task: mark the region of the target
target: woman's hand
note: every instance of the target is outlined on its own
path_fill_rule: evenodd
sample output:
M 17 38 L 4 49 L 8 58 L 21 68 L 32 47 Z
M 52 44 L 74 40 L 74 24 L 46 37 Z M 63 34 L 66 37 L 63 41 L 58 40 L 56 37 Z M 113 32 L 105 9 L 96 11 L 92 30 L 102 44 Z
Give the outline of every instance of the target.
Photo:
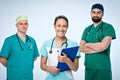
M 76 71 L 77 71 L 77 70 L 79 66 L 79 62 L 78 58 L 75 58 L 75 61 L 73 62 L 69 59 L 65 53 L 62 53 L 62 56 L 58 56 L 58 61 L 60 62 L 64 62 L 69 66 L 71 70 Z
M 49 70 L 50 68 L 49 72 L 53 74 L 58 74 L 60 71 L 60 69 L 59 69 L 54 66 L 49 66 Z
M 66 61 L 68 58 L 66 54 L 64 53 L 63 52 L 61 57 L 61 55 L 59 56 L 58 57 L 58 61 L 61 62 L 65 62 L 66 64 Z

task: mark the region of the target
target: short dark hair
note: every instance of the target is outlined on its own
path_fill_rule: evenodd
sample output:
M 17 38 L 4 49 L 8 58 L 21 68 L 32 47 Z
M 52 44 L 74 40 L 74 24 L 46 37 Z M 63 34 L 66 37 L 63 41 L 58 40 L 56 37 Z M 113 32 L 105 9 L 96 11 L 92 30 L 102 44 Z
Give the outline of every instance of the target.
M 69 23 L 68 24 L 68 20 L 67 17 L 63 15 L 60 15 L 56 17 L 54 23 L 55 26 L 58 19 L 64 19 L 67 23 L 67 27 Z

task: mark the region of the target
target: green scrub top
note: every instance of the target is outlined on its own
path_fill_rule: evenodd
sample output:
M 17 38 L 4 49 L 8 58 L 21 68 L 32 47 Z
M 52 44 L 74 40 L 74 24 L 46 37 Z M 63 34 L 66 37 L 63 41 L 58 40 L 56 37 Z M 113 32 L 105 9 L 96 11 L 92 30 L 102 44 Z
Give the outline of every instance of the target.
M 82 36 L 82 40 L 86 41 L 87 43 L 92 42 L 90 43 L 101 42 L 103 39 L 104 38 L 108 36 L 111 36 L 113 40 L 114 38 L 115 40 L 116 36 L 115 31 L 112 25 L 104 22 L 100 23 L 98 26 L 94 27 L 93 24 L 87 27 L 84 31 Z M 110 44 L 107 49 L 101 52 L 100 52 L 93 54 L 85 54 L 85 64 L 86 68 L 91 69 L 98 69 L 111 70 L 110 54 Z
M 7 79 L 5 80 L 33 80 L 33 72 L 34 62 L 34 58 L 38 57 L 39 55 L 35 40 L 31 37 L 30 36 L 26 37 L 26 42 L 24 43 L 18 36 L 18 39 L 16 35 L 17 34 L 13 35 L 5 39 L 3 46 L 1 50 L 0 56 L 6 58 L 7 60 Z M 24 49 L 22 50 L 21 51 L 21 46 Z

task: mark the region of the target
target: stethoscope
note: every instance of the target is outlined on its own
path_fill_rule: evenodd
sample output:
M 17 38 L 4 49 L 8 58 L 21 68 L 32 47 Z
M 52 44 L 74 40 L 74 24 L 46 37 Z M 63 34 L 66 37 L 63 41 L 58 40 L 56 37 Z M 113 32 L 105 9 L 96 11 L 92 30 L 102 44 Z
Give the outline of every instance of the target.
M 31 41 L 27 35 L 26 36 L 27 40 L 25 41 L 29 41 L 29 46 L 27 43 L 28 48 L 32 50 L 33 48 L 31 42 Z M 17 34 L 16 35 L 17 39 L 20 46 L 20 50 L 24 50 L 24 49 L 21 44 Z
M 53 53 L 52 49 L 53 47 L 53 43 L 55 39 L 54 37 L 51 44 L 51 46 L 49 52 L 51 55 Z M 66 40 L 64 43 L 63 42 L 61 46 L 63 46 L 63 44 L 67 44 L 65 46 L 66 49 L 68 47 L 67 38 L 65 36 Z
M 103 28 L 103 21 L 100 27 L 97 31 L 96 36 L 96 37 L 99 41 L 100 34 L 99 36 L 98 33 L 101 29 L 101 34 L 103 31 L 102 26 Z M 89 35 L 92 28 L 93 24 L 92 24 L 89 29 L 87 33 L 87 35 Z

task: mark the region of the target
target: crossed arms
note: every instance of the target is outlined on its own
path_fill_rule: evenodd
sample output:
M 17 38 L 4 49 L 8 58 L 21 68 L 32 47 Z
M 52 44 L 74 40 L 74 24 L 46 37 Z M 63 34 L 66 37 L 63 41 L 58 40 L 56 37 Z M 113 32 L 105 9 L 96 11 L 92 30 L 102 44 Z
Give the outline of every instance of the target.
M 99 52 L 101 52 L 107 49 L 111 42 L 112 38 L 111 36 L 108 36 L 104 38 L 101 42 L 91 43 L 87 43 L 86 41 L 82 40 L 80 42 L 80 51 L 87 54 L 93 54 Z

